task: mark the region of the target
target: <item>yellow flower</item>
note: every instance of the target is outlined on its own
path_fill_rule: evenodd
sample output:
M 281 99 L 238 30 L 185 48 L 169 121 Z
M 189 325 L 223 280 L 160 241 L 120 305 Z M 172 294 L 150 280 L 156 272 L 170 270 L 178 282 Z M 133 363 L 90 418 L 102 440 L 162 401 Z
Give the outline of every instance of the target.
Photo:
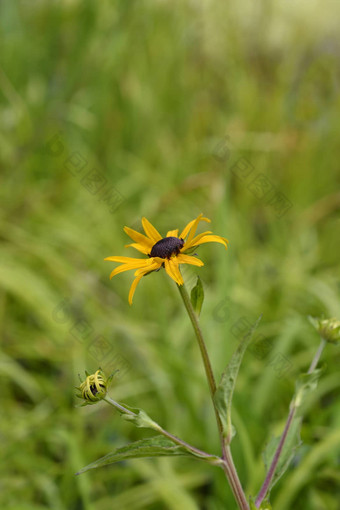
M 112 271 L 110 278 L 122 272 L 129 270 L 135 270 L 135 278 L 131 286 L 129 294 L 129 303 L 131 306 L 134 293 L 138 284 L 142 277 L 151 272 L 156 271 L 164 267 L 168 275 L 179 285 L 183 285 L 183 279 L 179 269 L 179 264 L 190 264 L 200 267 L 204 265 L 202 261 L 195 257 L 184 253 L 202 244 L 210 242 L 217 242 L 222 244 L 227 248 L 228 240 L 220 236 L 212 235 L 211 231 L 204 232 L 195 236 L 198 225 L 200 221 L 211 222 L 201 214 L 196 219 L 189 222 L 180 234 L 178 229 L 168 231 L 166 237 L 163 238 L 153 225 L 146 218 L 142 218 L 142 223 L 146 236 L 128 227 L 124 227 L 124 232 L 135 242 L 125 246 L 132 247 L 149 257 L 147 258 L 135 258 L 120 256 L 112 256 L 104 259 L 107 260 L 120 263 L 122 264 Z

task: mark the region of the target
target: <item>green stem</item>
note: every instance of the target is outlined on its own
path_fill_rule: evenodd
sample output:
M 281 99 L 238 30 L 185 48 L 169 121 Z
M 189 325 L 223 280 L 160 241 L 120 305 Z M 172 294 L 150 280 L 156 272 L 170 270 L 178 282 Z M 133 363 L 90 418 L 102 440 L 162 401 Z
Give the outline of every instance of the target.
M 327 343 L 327 341 L 323 338 L 321 338 L 320 344 L 318 349 L 313 359 L 309 368 L 308 373 L 309 375 L 312 371 L 313 372 L 317 365 L 323 351 Z
M 296 411 L 296 406 L 294 405 L 294 401 L 291 402 L 289 414 L 279 443 L 274 455 L 273 460 L 269 468 L 265 479 L 257 497 L 255 504 L 257 508 L 260 506 L 263 500 L 266 496 L 270 486 L 272 480 L 275 474 L 276 469 L 291 425 L 293 421 Z M 318 349 L 311 363 L 307 373 L 309 374 L 313 372 L 316 367 L 318 363 L 322 353 L 326 345 L 327 341 L 322 338 Z
M 219 458 L 215 456 L 198 449 L 186 442 L 175 436 L 161 427 L 160 425 L 153 421 L 154 425 L 154 430 L 155 430 L 175 443 L 183 447 L 204 460 L 209 461 L 213 464 L 220 464 L 224 461 L 219 462 Z M 104 400 L 118 410 L 122 414 L 126 414 L 137 417 L 137 414 L 131 411 L 115 401 L 108 396 L 103 399 Z
M 213 399 L 216 389 L 216 385 L 215 380 L 210 361 L 206 347 L 200 327 L 199 323 L 198 318 L 192 306 L 190 298 L 186 289 L 184 285 L 178 286 L 178 288 L 182 298 L 190 319 L 198 342 L 204 365 L 211 395 Z
M 205 370 L 216 418 L 223 453 L 222 458 L 224 462 L 222 466 L 240 510 L 249 510 L 249 506 L 239 479 L 237 471 L 234 464 L 230 448 L 223 433 L 223 426 L 214 400 L 214 396 L 216 391 L 216 384 L 209 357 L 200 327 L 198 318 L 192 306 L 190 298 L 184 285 L 177 285 L 195 333 L 201 354 Z

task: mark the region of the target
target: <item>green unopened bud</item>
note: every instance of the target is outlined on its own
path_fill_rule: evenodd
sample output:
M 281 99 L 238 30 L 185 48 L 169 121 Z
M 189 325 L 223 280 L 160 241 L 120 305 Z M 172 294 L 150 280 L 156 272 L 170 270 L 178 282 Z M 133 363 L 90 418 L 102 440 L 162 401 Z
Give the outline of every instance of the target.
M 326 341 L 331 343 L 336 344 L 340 342 L 340 322 L 337 318 L 325 319 L 321 318 L 309 317 L 310 321 L 318 332 L 321 337 Z
M 89 405 L 93 404 L 101 400 L 106 396 L 109 383 L 110 383 L 114 374 L 112 374 L 107 378 L 104 373 L 100 368 L 94 374 L 90 375 L 85 371 L 86 378 L 80 385 L 77 389 L 80 393 L 76 396 L 86 401 L 81 406 Z

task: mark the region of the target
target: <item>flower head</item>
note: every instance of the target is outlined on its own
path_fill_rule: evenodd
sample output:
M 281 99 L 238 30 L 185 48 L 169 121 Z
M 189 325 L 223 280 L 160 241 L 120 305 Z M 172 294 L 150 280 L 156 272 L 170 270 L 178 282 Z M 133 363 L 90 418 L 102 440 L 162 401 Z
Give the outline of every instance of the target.
M 114 373 L 107 377 L 105 375 L 103 371 L 100 369 L 95 372 L 96 373 L 91 375 L 85 372 L 86 378 L 83 382 L 82 380 L 80 386 L 76 389 L 80 392 L 77 396 L 85 401 L 82 406 L 94 404 L 98 401 L 103 399 L 106 395 L 108 386 L 112 379 Z
M 340 343 L 340 321 L 335 318 L 328 319 L 313 317 L 309 317 L 309 319 L 312 324 L 323 339 L 330 343 Z
M 142 224 L 146 235 L 140 233 L 128 227 L 124 227 L 124 232 L 135 242 L 125 246 L 132 247 L 147 256 L 149 258 L 135 258 L 120 256 L 113 256 L 105 258 L 105 260 L 122 263 L 111 272 L 110 278 L 122 272 L 129 270 L 135 270 L 135 278 L 131 286 L 128 299 L 131 306 L 134 293 L 137 286 L 142 277 L 151 272 L 156 271 L 164 267 L 168 275 L 179 285 L 183 285 L 183 279 L 179 269 L 179 264 L 188 264 L 200 267 L 204 265 L 202 261 L 196 257 L 186 253 L 202 244 L 212 242 L 217 242 L 222 244 L 227 248 L 228 243 L 227 239 L 217 235 L 213 235 L 211 231 L 206 231 L 195 236 L 199 221 L 211 222 L 201 214 L 197 218 L 189 222 L 180 234 L 178 229 L 168 231 L 164 238 L 146 218 L 142 218 Z

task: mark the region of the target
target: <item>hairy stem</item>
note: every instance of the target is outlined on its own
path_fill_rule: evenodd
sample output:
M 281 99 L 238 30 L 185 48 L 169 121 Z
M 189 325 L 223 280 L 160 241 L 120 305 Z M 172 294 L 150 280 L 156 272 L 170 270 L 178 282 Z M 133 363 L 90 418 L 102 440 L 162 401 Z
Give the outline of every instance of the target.
M 276 450 L 271 464 L 269 468 L 265 479 L 257 497 L 255 502 L 256 508 L 260 506 L 268 491 L 276 470 L 277 465 L 279 461 L 283 448 L 285 442 L 292 422 L 296 411 L 296 407 L 293 401 L 290 406 L 290 410 L 280 441 Z M 318 349 L 312 361 L 308 370 L 309 375 L 316 367 L 327 342 L 322 338 Z
M 275 452 L 273 460 L 270 466 L 264 482 L 262 486 L 258 495 L 255 504 L 258 508 L 266 495 L 273 477 L 284 445 L 287 436 L 289 431 L 290 426 L 295 415 L 296 407 L 292 406 L 289 413 L 287 421 L 278 446 Z
M 192 306 L 190 298 L 184 285 L 178 285 L 179 291 L 191 322 L 197 339 L 203 362 L 215 413 L 218 428 L 220 437 L 223 455 L 222 457 L 224 461 L 222 467 L 225 473 L 239 508 L 242 510 L 248 510 L 249 506 L 239 479 L 237 471 L 234 464 L 230 448 L 224 436 L 222 423 L 214 400 L 214 396 L 216 391 L 216 384 L 209 357 L 197 316 Z

